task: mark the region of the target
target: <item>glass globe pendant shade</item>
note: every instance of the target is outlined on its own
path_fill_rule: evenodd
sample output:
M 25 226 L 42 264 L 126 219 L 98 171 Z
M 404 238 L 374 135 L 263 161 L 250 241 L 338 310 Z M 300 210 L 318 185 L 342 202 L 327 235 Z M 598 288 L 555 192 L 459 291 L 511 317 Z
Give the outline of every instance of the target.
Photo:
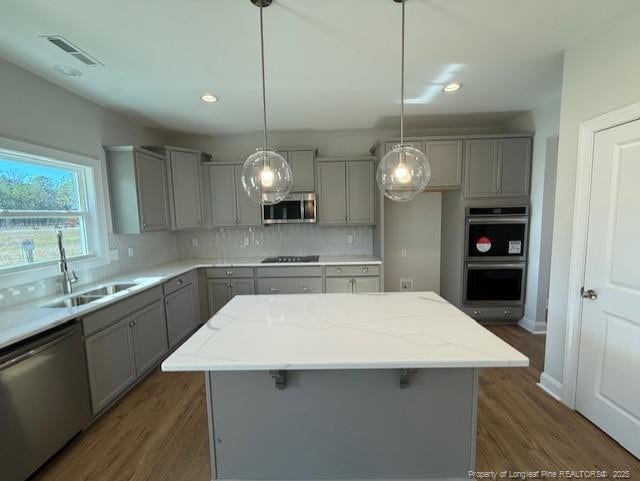
M 242 173 L 241 180 L 243 187 L 248 195 L 254 202 L 265 205 L 277 204 L 285 198 L 289 193 L 292 187 L 292 170 L 283 156 L 274 151 L 263 149 L 258 149 L 255 153 L 249 156 L 244 163 Z
M 430 163 L 423 152 L 411 146 L 399 144 L 384 156 L 377 167 L 376 180 L 379 188 L 387 198 L 397 201 L 409 201 L 425 190 L 431 179 Z

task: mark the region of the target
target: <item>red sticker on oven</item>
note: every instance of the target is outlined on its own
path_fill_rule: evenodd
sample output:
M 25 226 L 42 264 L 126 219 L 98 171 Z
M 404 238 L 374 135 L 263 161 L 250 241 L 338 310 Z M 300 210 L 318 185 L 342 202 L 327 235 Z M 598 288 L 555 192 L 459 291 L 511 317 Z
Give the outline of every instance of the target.
M 476 247 L 479 252 L 484 253 L 488 252 L 491 248 L 492 244 L 491 245 L 491 240 L 487 237 L 483 236 L 478 239 L 476 243 Z

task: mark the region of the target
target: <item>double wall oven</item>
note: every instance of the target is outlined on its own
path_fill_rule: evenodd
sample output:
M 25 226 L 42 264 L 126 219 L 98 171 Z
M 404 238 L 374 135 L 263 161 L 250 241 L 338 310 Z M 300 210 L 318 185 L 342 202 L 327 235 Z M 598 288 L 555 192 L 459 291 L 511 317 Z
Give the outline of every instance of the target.
M 511 321 L 522 317 L 524 305 L 528 233 L 528 206 L 508 206 L 506 207 L 467 207 L 466 212 L 465 251 L 463 297 L 463 308 L 470 315 L 480 321 Z

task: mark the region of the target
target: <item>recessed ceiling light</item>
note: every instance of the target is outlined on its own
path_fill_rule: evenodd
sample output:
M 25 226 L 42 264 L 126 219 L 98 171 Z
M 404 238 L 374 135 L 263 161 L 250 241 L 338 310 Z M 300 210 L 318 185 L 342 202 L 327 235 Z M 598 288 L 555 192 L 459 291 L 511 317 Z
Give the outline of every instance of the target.
M 54 68 L 57 72 L 66 76 L 73 77 L 78 77 L 82 76 L 82 72 L 72 67 L 65 65 L 55 65 Z
M 217 101 L 218 99 L 217 97 L 211 94 L 205 94 L 201 96 L 201 100 L 208 103 L 212 103 Z
M 461 84 L 457 82 L 447 84 L 443 89 L 443 92 L 448 93 L 453 93 L 458 91 L 462 88 L 462 84 Z

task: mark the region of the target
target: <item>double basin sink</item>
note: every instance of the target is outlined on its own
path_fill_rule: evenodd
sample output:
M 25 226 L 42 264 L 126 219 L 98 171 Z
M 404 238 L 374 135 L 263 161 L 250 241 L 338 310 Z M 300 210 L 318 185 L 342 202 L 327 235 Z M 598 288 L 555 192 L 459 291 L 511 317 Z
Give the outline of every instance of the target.
M 45 307 L 75 307 L 91 303 L 99 300 L 105 297 L 110 296 L 129 289 L 137 285 L 136 283 L 108 283 L 88 291 L 87 291 L 56 300 L 46 304 Z

